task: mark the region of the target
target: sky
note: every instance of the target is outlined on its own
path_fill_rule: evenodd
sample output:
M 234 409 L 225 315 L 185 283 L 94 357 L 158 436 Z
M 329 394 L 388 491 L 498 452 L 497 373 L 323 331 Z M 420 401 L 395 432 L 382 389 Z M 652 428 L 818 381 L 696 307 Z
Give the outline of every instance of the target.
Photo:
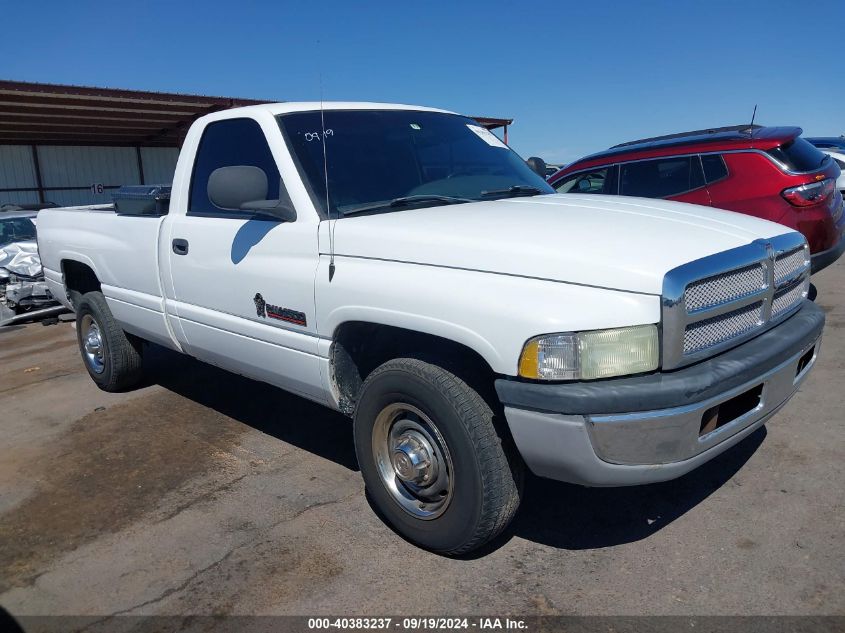
M 6 79 L 289 101 L 319 100 L 321 89 L 325 100 L 384 101 L 434 106 L 470 115 L 514 118 L 509 144 L 524 157 L 537 155 L 552 163 L 564 163 L 624 141 L 667 133 L 748 122 L 757 103 L 757 122 L 767 125 L 800 125 L 808 136 L 845 134 L 844 0 L 788 1 L 565 2 L 440 2 L 283 1 L 117 2 L 0 0 L 5 28 L 0 42 L 0 78 Z

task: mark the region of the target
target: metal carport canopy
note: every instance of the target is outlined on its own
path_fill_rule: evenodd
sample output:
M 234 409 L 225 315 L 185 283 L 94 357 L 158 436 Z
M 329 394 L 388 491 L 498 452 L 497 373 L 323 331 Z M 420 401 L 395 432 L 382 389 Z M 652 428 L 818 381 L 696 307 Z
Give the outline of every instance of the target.
M 0 80 L 0 144 L 134 145 L 176 147 L 180 145 L 189 126 L 196 118 L 214 111 L 233 107 L 266 103 L 266 101 L 230 98 L 21 82 Z
M 0 144 L 102 145 L 179 147 L 191 123 L 200 116 L 223 109 L 265 103 L 269 100 L 261 100 L 168 93 L 0 80 Z M 513 120 L 475 117 L 481 124 L 490 129 L 505 127 Z

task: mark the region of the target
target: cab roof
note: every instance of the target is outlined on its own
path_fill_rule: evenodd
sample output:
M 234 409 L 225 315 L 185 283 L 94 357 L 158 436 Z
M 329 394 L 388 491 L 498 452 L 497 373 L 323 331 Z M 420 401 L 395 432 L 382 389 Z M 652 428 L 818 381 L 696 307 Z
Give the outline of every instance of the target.
M 456 113 L 436 108 L 412 105 L 391 103 L 366 102 L 325 101 L 323 102 L 316 101 L 312 102 L 289 102 L 267 103 L 234 108 L 224 110 L 205 115 L 197 120 L 212 121 L 231 118 L 236 118 L 245 114 L 260 112 L 268 113 L 274 116 L 297 112 L 348 110 L 401 110 L 435 112 L 450 114 Z

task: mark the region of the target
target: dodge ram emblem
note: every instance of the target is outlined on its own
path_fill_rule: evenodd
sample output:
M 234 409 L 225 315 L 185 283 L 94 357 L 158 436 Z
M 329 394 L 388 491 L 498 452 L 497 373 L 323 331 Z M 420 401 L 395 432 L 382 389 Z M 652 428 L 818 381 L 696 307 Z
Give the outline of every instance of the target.
M 257 293 L 253 300 L 255 304 L 257 315 L 260 317 L 266 317 L 266 302 L 260 293 Z
M 261 294 L 257 293 L 253 299 L 258 317 L 274 319 L 287 322 L 295 325 L 304 326 L 308 325 L 305 313 L 303 312 L 267 303 Z

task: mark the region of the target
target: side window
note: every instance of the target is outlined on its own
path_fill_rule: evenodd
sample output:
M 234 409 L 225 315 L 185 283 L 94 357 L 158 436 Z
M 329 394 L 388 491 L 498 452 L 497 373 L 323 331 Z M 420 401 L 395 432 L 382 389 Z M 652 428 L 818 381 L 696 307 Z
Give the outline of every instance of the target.
M 703 167 L 705 179 L 708 184 L 712 183 L 727 177 L 728 173 L 728 169 L 722 156 L 718 154 L 701 155 L 702 168 Z
M 623 163 L 621 167 L 621 195 L 653 198 L 663 198 L 681 194 L 702 187 L 704 183 L 700 165 L 697 157 L 669 157 L 661 159 Z
M 189 215 L 230 215 L 234 217 L 243 217 L 244 213 L 219 208 L 209 200 L 207 190 L 209 177 L 214 170 L 221 167 L 240 165 L 259 167 L 266 173 L 268 181 L 268 190 L 267 199 L 278 199 L 281 177 L 262 129 L 256 121 L 251 119 L 230 119 L 212 123 L 207 126 L 200 141 L 195 161 L 190 190 Z
M 612 167 L 606 167 L 588 171 L 576 173 L 559 180 L 552 184 L 558 193 L 597 194 L 616 194 L 616 166 Z

